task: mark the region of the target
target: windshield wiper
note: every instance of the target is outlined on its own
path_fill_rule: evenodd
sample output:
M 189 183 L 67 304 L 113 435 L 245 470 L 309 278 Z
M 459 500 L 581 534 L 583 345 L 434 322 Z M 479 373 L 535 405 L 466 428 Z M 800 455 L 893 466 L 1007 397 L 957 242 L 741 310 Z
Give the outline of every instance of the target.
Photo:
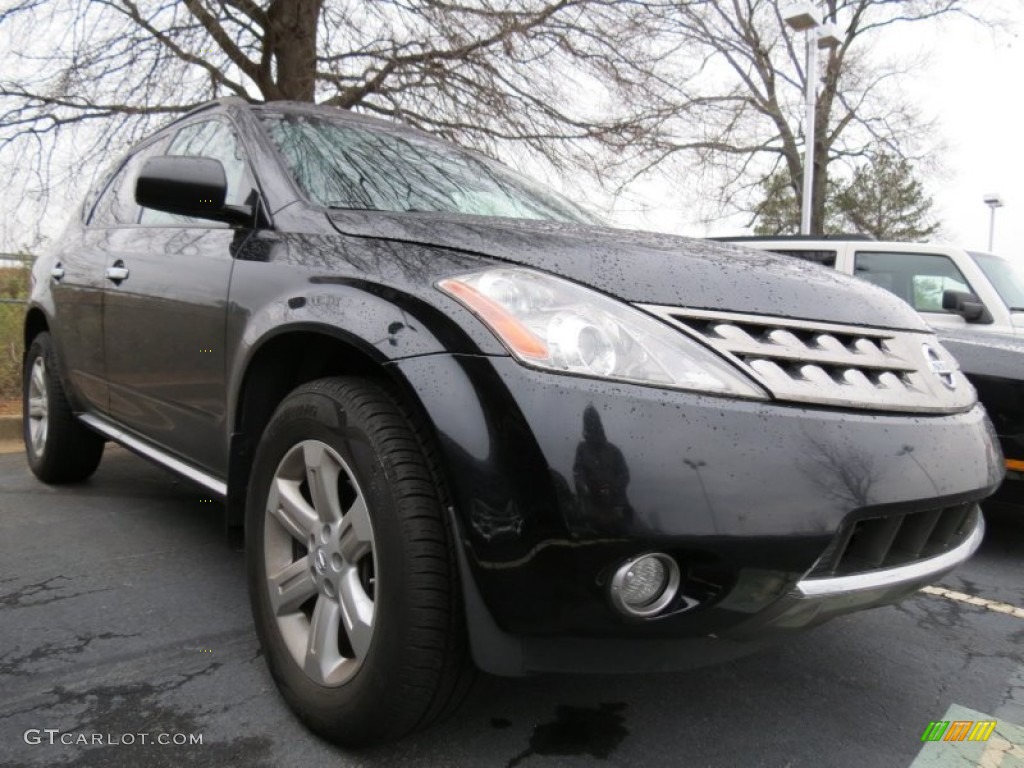
M 442 211 L 430 209 L 411 207 L 403 209 L 385 209 L 365 207 L 348 206 L 327 204 L 326 208 L 330 210 L 343 211 L 373 212 L 396 213 L 460 213 L 457 211 Z

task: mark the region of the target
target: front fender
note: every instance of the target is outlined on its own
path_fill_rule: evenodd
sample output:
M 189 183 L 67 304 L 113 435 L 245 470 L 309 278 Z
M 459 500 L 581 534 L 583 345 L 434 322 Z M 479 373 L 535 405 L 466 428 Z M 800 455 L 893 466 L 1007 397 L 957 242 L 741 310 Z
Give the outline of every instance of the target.
M 357 277 L 312 274 L 287 263 L 252 262 L 241 260 L 235 264 L 227 316 L 226 349 L 232 350 L 225 367 L 229 384 L 228 409 L 235 414 L 246 371 L 255 357 L 265 345 L 284 334 L 299 332 L 311 332 L 335 338 L 358 350 L 362 355 L 380 365 L 408 358 L 448 352 L 492 354 L 505 352 L 499 343 L 475 318 L 464 327 L 431 303 L 409 292 Z M 450 301 L 438 293 L 439 302 Z

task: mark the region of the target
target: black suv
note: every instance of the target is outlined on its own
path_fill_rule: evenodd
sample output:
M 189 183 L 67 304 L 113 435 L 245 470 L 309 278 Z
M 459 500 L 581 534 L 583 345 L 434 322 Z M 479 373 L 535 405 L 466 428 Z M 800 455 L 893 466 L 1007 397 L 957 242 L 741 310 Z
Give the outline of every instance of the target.
M 50 254 L 37 261 L 25 329 L 25 436 L 30 467 L 44 483 L 83 481 L 95 470 L 110 439 L 194 481 L 225 501 L 227 523 L 244 526 L 253 617 L 271 671 L 289 705 L 317 732 L 348 746 L 395 738 L 452 710 L 478 668 L 494 673 L 668 669 L 736 656 L 770 637 L 907 595 L 971 556 L 984 532 L 978 504 L 1002 480 L 1002 456 L 972 387 L 915 312 L 888 292 L 818 267 L 721 244 L 606 228 L 575 205 L 481 156 L 397 125 L 326 108 L 280 102 L 256 106 L 229 99 L 196 109 L 135 147 L 93 192 Z

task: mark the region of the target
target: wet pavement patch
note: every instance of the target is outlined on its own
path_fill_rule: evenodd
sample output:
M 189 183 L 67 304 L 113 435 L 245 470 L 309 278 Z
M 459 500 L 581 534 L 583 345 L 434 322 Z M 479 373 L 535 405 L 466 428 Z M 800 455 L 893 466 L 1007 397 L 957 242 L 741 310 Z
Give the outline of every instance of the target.
M 513 768 L 532 756 L 588 756 L 601 760 L 607 759 L 629 733 L 624 723 L 625 703 L 602 703 L 595 708 L 560 705 L 556 708 L 556 716 L 554 721 L 535 726 L 527 749 L 509 761 L 506 768 Z
M 94 642 L 126 639 L 139 637 L 140 633 L 125 634 L 105 632 L 94 635 L 76 634 L 69 640 L 62 643 L 44 643 L 22 653 L 17 649 L 0 655 L 0 676 L 13 675 L 30 675 L 34 673 L 34 665 L 53 659 L 72 662 L 71 657 L 85 652 Z
M 108 590 L 90 590 L 66 593 L 67 585 L 58 582 L 72 582 L 68 576 L 57 575 L 36 583 L 28 584 L 12 591 L 5 590 L 0 596 L 0 608 L 12 608 L 44 605 L 61 600 L 65 600 Z M 5 579 L 2 583 L 12 582 L 14 579 Z

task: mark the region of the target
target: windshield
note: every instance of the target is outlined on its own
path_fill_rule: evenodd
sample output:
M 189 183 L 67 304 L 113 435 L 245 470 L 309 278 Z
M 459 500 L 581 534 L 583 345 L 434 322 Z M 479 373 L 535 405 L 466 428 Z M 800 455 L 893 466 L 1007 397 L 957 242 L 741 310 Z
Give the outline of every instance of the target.
M 316 116 L 292 114 L 265 114 L 260 117 L 271 138 L 280 151 L 295 180 L 311 201 L 327 208 L 400 212 L 444 212 L 485 216 L 595 224 L 600 221 L 567 200 L 491 160 L 448 144 L 385 129 L 376 130 Z
M 992 284 L 1003 301 L 1013 311 L 1024 311 L 1024 273 L 1014 264 L 1008 260 L 991 254 L 977 253 L 969 253 Z

